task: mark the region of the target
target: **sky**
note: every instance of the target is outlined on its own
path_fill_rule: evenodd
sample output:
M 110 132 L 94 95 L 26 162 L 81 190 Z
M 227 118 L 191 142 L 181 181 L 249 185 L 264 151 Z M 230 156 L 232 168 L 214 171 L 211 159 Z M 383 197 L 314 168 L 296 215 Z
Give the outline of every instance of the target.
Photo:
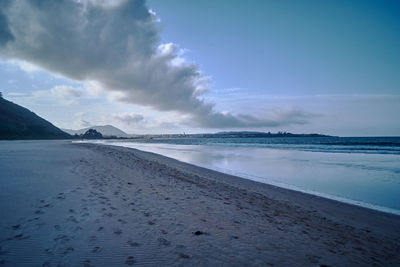
M 59 0 L 5 0 L 0 2 L 0 89 L 5 98 L 26 107 L 61 128 L 77 129 L 95 125 L 111 124 L 129 133 L 193 133 L 237 130 L 306 133 L 320 133 L 344 136 L 400 136 L 400 130 L 400 74 L 400 3 L 396 1 L 293 1 L 266 1 L 222 0 L 216 1 L 166 0 Z

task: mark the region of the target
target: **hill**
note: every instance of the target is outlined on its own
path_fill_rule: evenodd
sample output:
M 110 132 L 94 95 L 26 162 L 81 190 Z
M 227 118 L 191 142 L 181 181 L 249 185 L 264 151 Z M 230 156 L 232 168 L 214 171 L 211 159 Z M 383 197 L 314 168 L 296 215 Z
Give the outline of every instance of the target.
M 0 140 L 21 139 L 66 139 L 71 138 L 71 136 L 29 110 L 5 99 L 0 96 Z
M 302 137 L 333 137 L 329 135 L 318 134 L 314 133 L 308 134 L 297 134 L 286 132 L 279 132 L 275 133 L 267 132 L 261 132 L 241 131 L 237 132 L 231 131 L 233 132 L 224 132 L 210 133 L 188 134 L 166 134 L 144 135 L 136 136 L 135 139 L 148 138 L 206 138 L 273 138 L 277 137 L 281 138 Z
M 114 136 L 118 137 L 122 137 L 126 138 L 130 136 L 129 135 L 123 131 L 111 125 L 106 125 L 102 126 L 93 126 L 77 130 L 65 129 L 61 129 L 64 131 L 72 135 L 76 134 L 78 135 L 83 134 L 90 129 L 93 129 L 100 133 L 105 137 Z
M 274 137 L 330 137 L 332 136 L 326 135 L 313 133 L 309 134 L 297 134 L 286 132 L 279 132 L 275 133 L 267 132 L 258 132 L 244 131 L 240 131 L 238 132 L 221 132 L 209 134 L 202 134 L 202 137 L 206 137 L 211 138 L 209 137 L 218 138 L 253 138 Z

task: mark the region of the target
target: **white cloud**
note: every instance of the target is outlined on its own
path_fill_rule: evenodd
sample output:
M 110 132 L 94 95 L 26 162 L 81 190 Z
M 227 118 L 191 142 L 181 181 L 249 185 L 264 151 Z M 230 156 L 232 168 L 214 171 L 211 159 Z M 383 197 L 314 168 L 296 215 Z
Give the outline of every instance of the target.
M 66 106 L 76 104 L 78 104 L 79 100 L 84 97 L 84 92 L 82 88 L 73 87 L 65 85 L 58 85 L 48 90 L 39 90 L 31 92 L 30 94 L 26 93 L 21 93 L 13 92 L 7 93 L 8 96 L 16 98 L 22 103 L 26 102 L 35 103 L 46 103 L 50 105 L 59 105 Z
M 76 88 L 69 86 L 62 85 L 58 85 L 50 89 L 50 95 L 56 98 L 78 98 L 83 96 L 84 94 L 81 88 Z
M 26 61 L 20 60 L 9 60 L 8 62 L 17 66 L 22 70 L 28 72 L 34 72 L 43 71 L 43 69 L 36 65 Z
M 150 9 L 149 8 L 149 12 L 152 16 L 154 21 L 159 22 L 161 22 L 161 18 L 157 16 L 156 12 L 154 10 Z
M 92 80 L 90 81 L 86 81 L 84 82 L 84 86 L 89 95 L 97 97 L 103 96 L 105 91 L 105 90 L 99 82 Z

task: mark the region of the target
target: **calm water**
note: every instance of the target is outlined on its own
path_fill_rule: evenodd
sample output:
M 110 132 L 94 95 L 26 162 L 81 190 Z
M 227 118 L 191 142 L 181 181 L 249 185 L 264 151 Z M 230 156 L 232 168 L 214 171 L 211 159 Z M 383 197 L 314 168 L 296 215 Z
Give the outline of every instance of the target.
M 400 137 L 370 137 L 368 138 L 193 138 L 138 140 L 105 140 L 100 142 L 108 144 L 135 148 L 160 154 L 193 164 L 261 182 L 310 193 L 342 201 L 393 213 L 400 214 Z

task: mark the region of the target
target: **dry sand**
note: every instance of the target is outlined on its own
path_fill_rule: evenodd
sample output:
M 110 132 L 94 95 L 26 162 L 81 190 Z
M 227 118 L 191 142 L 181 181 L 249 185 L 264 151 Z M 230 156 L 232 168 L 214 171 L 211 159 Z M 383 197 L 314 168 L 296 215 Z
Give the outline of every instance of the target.
M 109 266 L 139 265 L 254 266 L 400 266 L 400 217 L 251 181 L 223 174 L 177 161 L 166 157 L 133 149 L 90 144 L 71 144 L 66 141 L 0 142 L 0 264 L 7 266 Z

